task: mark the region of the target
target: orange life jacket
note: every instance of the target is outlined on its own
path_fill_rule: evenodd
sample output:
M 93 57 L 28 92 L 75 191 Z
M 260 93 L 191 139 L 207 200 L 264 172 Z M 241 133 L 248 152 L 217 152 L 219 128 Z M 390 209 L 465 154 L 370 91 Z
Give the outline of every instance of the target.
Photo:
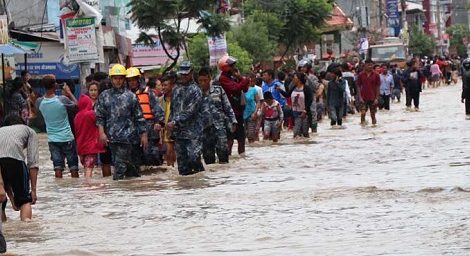
M 137 96 L 143 113 L 144 119 L 148 120 L 152 120 L 155 118 L 154 117 L 150 104 L 149 89 L 147 86 L 144 91 L 138 90 L 136 93 Z

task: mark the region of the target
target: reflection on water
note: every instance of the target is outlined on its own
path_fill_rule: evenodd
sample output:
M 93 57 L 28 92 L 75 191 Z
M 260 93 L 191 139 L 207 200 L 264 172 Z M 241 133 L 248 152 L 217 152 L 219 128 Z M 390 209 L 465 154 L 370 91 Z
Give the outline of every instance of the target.
M 21 223 L 17 212 L 7 209 L 9 220 L 4 226 L 10 252 L 21 255 L 217 255 L 224 253 L 234 255 L 443 255 L 469 255 L 470 220 L 467 213 L 470 208 L 470 180 L 468 146 L 470 135 L 467 130 L 469 122 L 464 120 L 463 107 L 459 102 L 459 85 L 423 92 L 422 112 L 405 112 L 402 105 L 393 104 L 390 112 L 379 112 L 379 127 L 361 128 L 358 116 L 347 118 L 344 129 L 329 129 L 327 121 L 320 125 L 320 133 L 305 141 L 294 141 L 288 134 L 279 144 L 259 143 L 249 146 L 246 157 L 235 156 L 229 165 L 208 166 L 206 172 L 190 177 L 180 177 L 174 168 L 150 170 L 141 178 L 117 182 L 99 177 L 98 171 L 92 181 L 53 178 L 46 140 L 42 137 L 41 159 L 42 163 L 38 192 L 39 200 L 34 209 L 34 220 L 30 223 Z

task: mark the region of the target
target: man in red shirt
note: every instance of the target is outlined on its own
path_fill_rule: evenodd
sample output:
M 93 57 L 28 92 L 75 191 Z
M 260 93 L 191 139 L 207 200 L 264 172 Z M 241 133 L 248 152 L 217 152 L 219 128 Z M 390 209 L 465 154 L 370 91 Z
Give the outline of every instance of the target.
M 243 99 L 244 101 L 244 96 L 243 92 L 247 92 L 249 85 L 249 80 L 242 76 L 241 77 L 239 70 L 235 66 L 237 60 L 234 58 L 227 55 L 221 58 L 218 63 L 218 66 L 221 71 L 219 79 L 220 84 L 225 91 L 230 102 L 236 118 L 237 124 L 232 127 L 232 131 L 228 134 L 228 145 L 229 155 L 231 155 L 234 140 L 237 140 L 238 144 L 238 153 L 241 154 L 245 152 L 245 142 L 246 138 L 243 118 L 244 106 Z
M 359 74 L 356 82 L 358 89 L 358 95 L 359 101 L 361 108 L 361 126 L 366 124 L 365 118 L 366 116 L 366 112 L 370 109 L 372 124 L 375 125 L 377 124 L 376 116 L 375 116 L 377 109 L 378 101 L 380 93 L 380 78 L 378 74 L 373 70 L 373 64 L 372 60 L 366 60 L 365 63 L 364 70 Z

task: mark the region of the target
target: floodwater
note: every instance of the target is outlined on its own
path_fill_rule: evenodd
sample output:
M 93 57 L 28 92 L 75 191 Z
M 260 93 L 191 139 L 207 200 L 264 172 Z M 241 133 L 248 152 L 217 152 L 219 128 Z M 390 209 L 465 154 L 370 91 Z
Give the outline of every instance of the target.
M 393 104 L 391 112 L 380 112 L 378 116 L 379 126 L 361 128 L 358 115 L 351 117 L 345 122 L 346 129 L 331 130 L 326 120 L 321 124 L 318 135 L 307 142 L 293 144 L 290 134 L 276 146 L 257 146 L 247 148 L 247 157 L 234 159 L 230 165 L 209 167 L 207 172 L 191 177 L 178 177 L 175 171 L 161 172 L 146 175 L 141 178 L 115 183 L 111 179 L 96 178 L 95 183 L 103 183 L 104 187 L 88 187 L 82 178 L 76 181 L 68 177 L 55 181 L 44 135 L 41 144 L 41 170 L 38 188 L 38 201 L 33 210 L 34 220 L 30 223 L 20 223 L 18 214 L 7 208 L 9 221 L 3 226 L 10 253 L 21 255 L 279 255 L 470 255 L 470 143 L 469 122 L 464 119 L 464 105 L 460 103 L 460 85 L 426 90 L 422 94 L 421 112 L 405 112 L 403 104 Z

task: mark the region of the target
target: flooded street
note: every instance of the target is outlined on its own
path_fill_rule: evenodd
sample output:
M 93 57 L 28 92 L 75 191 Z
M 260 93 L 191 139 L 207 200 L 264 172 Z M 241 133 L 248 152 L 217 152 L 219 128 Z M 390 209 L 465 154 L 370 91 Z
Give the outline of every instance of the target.
M 229 165 L 208 167 L 209 171 L 192 177 L 178 177 L 175 171 L 159 172 L 136 179 L 119 182 L 101 178 L 95 173 L 96 182 L 106 185 L 91 187 L 86 185 L 83 178 L 74 181 L 68 176 L 62 180 L 55 180 L 45 136 L 41 135 L 41 167 L 38 185 L 38 203 L 33 207 L 33 223 L 20 223 L 18 212 L 13 212 L 9 204 L 7 210 L 9 221 L 3 226 L 10 253 L 24 255 L 217 255 L 223 254 L 234 255 L 470 255 L 470 133 L 468 129 L 470 122 L 465 120 L 464 105 L 460 102 L 461 84 L 454 86 L 425 90 L 422 94 L 421 112 L 406 112 L 403 104 L 392 104 L 390 112 L 378 112 L 378 128 L 360 127 L 358 114 L 348 118 L 345 123 L 346 129 L 331 130 L 327 119 L 320 125 L 319 134 L 306 143 L 294 143 L 289 133 L 278 145 L 248 147 L 245 159 L 235 158 Z

